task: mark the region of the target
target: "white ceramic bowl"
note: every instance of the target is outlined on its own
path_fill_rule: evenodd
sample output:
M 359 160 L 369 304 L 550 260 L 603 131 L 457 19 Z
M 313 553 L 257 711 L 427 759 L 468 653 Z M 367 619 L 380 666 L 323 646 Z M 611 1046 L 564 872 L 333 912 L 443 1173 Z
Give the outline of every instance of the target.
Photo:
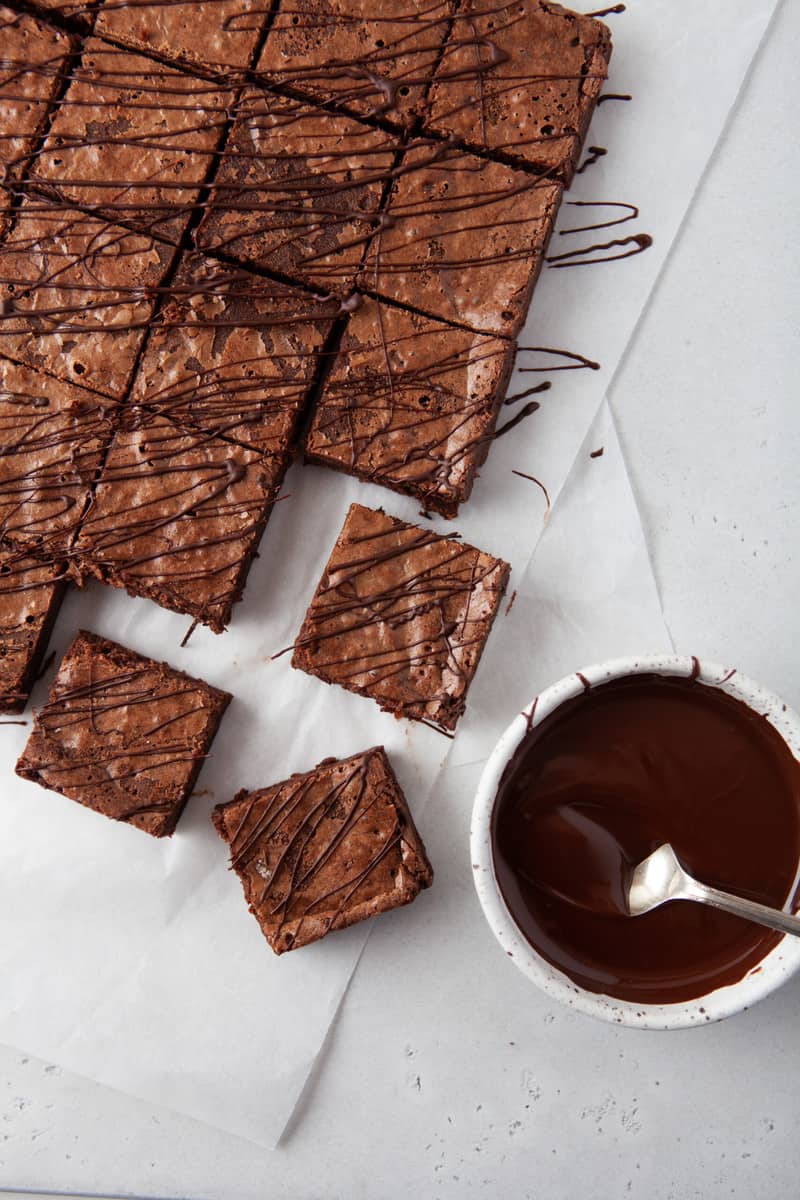
M 691 1001 L 660 1005 L 633 1003 L 584 990 L 537 953 L 518 928 L 505 903 L 496 880 L 491 843 L 491 821 L 499 783 L 508 762 L 529 729 L 535 727 L 560 704 L 580 694 L 587 684 L 596 685 L 624 676 L 649 672 L 697 678 L 704 684 L 715 686 L 767 717 L 800 761 L 800 718 L 774 694 L 736 671 L 696 657 L 643 656 L 612 660 L 571 674 L 546 689 L 510 724 L 498 742 L 483 771 L 474 805 L 471 829 L 471 859 L 476 887 L 487 921 L 507 954 L 531 980 L 549 995 L 576 1010 L 607 1021 L 639 1028 L 676 1030 L 720 1019 L 746 1009 L 774 990 L 800 968 L 800 938 L 785 937 L 739 981 Z

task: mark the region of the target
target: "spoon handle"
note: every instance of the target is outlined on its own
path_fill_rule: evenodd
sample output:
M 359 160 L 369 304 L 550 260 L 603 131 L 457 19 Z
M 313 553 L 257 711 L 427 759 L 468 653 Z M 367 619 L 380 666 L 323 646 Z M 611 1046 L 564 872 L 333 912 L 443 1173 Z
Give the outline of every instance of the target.
M 684 891 L 685 898 L 699 901 L 726 912 L 751 920 L 769 928 L 796 936 L 800 936 L 800 917 L 725 892 L 692 879 Z

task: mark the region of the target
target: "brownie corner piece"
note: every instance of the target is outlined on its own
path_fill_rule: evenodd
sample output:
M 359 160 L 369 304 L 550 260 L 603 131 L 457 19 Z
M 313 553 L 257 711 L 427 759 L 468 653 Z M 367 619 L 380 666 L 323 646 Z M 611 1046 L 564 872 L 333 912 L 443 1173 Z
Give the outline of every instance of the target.
M 373 700 L 396 716 L 419 720 L 445 732 L 453 730 L 466 707 L 466 697 L 508 582 L 509 564 L 465 543 L 395 519 L 384 512 L 352 504 L 293 647 L 292 666 Z
M 377 746 L 344 760 L 325 759 L 312 770 L 265 789 L 239 792 L 229 803 L 216 806 L 211 816 L 218 833 L 230 846 L 232 867 L 240 878 L 248 905 L 274 952 L 279 954 L 316 941 L 328 933 L 408 903 L 432 883 L 433 872 L 407 804 L 383 747 Z
M 369 244 L 358 280 L 360 288 L 435 318 L 508 339 L 516 336 L 525 321 L 564 191 L 560 182 L 465 152 L 456 146 L 431 139 L 413 139 L 395 173 L 386 203 L 383 229 Z
M 469 496 L 479 469 L 487 455 L 516 354 L 515 342 L 452 326 L 366 296 L 350 318 L 331 371 L 327 377 L 305 438 L 305 459 L 415 497 L 427 509 L 452 519 Z
M 60 664 L 46 704 L 36 713 L 33 730 L 16 767 L 17 774 L 78 802 L 106 816 L 130 824 L 156 837 L 171 836 L 189 797 L 231 695 L 167 665 L 141 656 L 119 644 L 80 630 Z
M 600 21 L 547 0 L 463 0 L 454 21 L 429 94 L 425 127 L 489 154 L 501 154 L 510 160 L 570 185 L 600 92 L 607 75 L 612 49 L 610 29 Z

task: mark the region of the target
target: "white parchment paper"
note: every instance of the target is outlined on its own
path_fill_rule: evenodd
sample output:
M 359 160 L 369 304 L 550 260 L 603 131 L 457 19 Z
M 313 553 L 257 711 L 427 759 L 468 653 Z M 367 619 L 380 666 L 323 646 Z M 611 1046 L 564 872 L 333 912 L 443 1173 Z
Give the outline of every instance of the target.
M 387 747 L 413 810 L 419 814 L 449 753 L 451 764 L 480 761 L 520 700 L 585 659 L 641 648 L 648 631 L 636 617 L 656 603 L 642 534 L 622 529 L 618 513 L 631 511 L 611 417 L 601 400 L 639 318 L 776 4 L 774 0 L 709 0 L 698 6 L 667 0 L 632 0 L 625 15 L 614 19 L 615 47 L 609 90 L 634 94 L 633 104 L 610 102 L 598 110 L 589 141 L 610 153 L 578 179 L 568 199 L 622 201 L 638 205 L 642 215 L 619 233 L 647 231 L 656 239 L 647 254 L 607 266 L 545 271 L 522 343 L 576 350 L 602 363 L 601 370 L 515 376 L 512 393 L 550 377 L 538 411 L 496 444 L 458 528 L 468 540 L 511 561 L 518 597 L 508 617 L 500 617 L 472 691 L 471 706 L 452 745 L 432 730 L 397 722 L 370 703 L 291 670 L 287 657 L 271 663 L 270 654 L 291 642 L 351 499 L 382 505 L 400 517 L 416 519 L 414 503 L 318 469 L 293 467 L 230 631 L 221 638 L 199 629 L 184 650 L 179 645 L 187 622 L 151 605 L 99 587 L 68 598 L 52 643 L 61 656 L 78 627 L 86 627 L 224 686 L 236 695 L 176 836 L 163 844 L 14 777 L 12 768 L 29 731 L 9 724 L 0 730 L 0 1040 L 102 1082 L 269 1146 L 278 1138 L 308 1075 L 370 929 L 362 925 L 279 960 L 267 949 L 207 818 L 210 807 L 243 786 L 265 786 L 330 754 L 345 755 L 380 741 Z M 605 546 L 602 596 L 564 605 L 563 596 L 582 598 L 586 546 Z M 534 558 L 547 509 L 540 489 L 511 470 L 533 474 L 546 486 L 553 506 L 546 534 Z M 563 249 L 605 238 L 603 233 L 554 238 L 553 254 Z M 559 227 L 591 223 L 590 209 L 564 208 Z M 435 888 L 416 901 L 415 912 L 424 925 L 424 906 L 436 902 Z M 550 361 L 523 353 L 520 367 Z M 605 613 L 609 620 L 606 640 L 597 634 Z M 36 689 L 41 703 L 49 678 Z

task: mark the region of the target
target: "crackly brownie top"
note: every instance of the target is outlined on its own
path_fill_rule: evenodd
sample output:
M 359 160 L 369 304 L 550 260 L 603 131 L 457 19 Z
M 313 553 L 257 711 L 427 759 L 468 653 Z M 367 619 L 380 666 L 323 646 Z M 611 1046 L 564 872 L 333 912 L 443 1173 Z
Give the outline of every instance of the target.
M 351 316 L 332 370 L 327 378 L 305 442 L 307 455 L 370 480 L 413 492 L 424 502 L 450 515 L 468 494 L 477 465 L 486 450 L 516 347 L 506 341 L 450 326 L 366 297 Z
M 293 99 L 248 90 L 238 106 L 236 119 L 215 179 L 210 209 L 198 232 L 199 244 L 337 293 L 352 287 L 373 229 L 372 215 L 377 213 L 399 142 L 393 134 L 361 124 L 349 117 L 319 109 Z
M 29 178 L 32 184 L 53 189 L 63 198 L 81 206 L 102 210 L 105 216 L 155 232 L 165 238 L 179 238 L 189 219 L 190 209 L 224 130 L 233 94 L 212 83 L 94 39 L 89 39 Z
M 76 531 L 105 448 L 111 436 L 118 408 L 113 401 L 92 391 L 63 382 L 0 357 L 0 537 L 20 546 L 34 546 L 42 553 L 55 556 L 68 547 Z
M 242 573 L 257 542 L 288 461 L 288 456 L 267 456 L 206 433 L 175 425 L 162 417 L 134 407 L 125 417 L 108 452 L 92 503 L 74 549 L 80 567 L 200 620 L 219 632 L 224 628 L 239 590 Z
M 491 333 L 513 336 L 523 321 L 561 197 L 562 186 L 432 141 L 415 142 L 406 152 L 392 185 L 383 226 L 371 242 L 360 278 L 362 286 L 432 316 Z
M 303 94 L 324 101 L 333 100 L 354 113 L 382 118 L 405 126 L 423 111 L 425 95 L 456 6 L 451 0 L 383 0 L 295 0 L 282 4 L 272 25 L 258 68 L 267 81 L 292 87 Z
M 206 69 L 243 68 L 248 66 L 270 7 L 260 0 L 161 0 L 102 0 L 95 25 L 95 32 L 139 49 L 194 63 Z
M 8 177 L 16 179 L 20 176 L 25 159 L 47 115 L 49 104 L 59 87 L 72 40 L 66 35 L 45 25 L 31 16 L 18 13 L 4 5 L 0 5 L 0 183 L 8 171 Z
M 462 542 L 391 518 L 381 511 L 352 504 L 294 647 L 293 665 L 368 696 L 395 714 L 430 721 L 446 729 L 453 729 L 465 706 L 465 697 L 506 584 L 509 568 L 505 563 Z
M 299 947 L 331 931 L 412 900 L 433 879 L 429 862 L 383 748 L 377 747 L 344 760 L 325 760 L 313 770 L 266 789 L 240 793 L 232 802 L 215 808 L 213 818 L 219 833 L 231 846 L 231 864 L 242 880 L 248 902 L 275 953 Z
M 610 30 L 600 22 L 543 0 L 462 0 L 431 88 L 425 127 L 456 138 L 471 146 L 504 152 L 542 172 L 570 181 L 576 157 L 606 73 L 611 49 Z
M 119 400 L 123 397 L 163 279 L 173 258 L 174 249 L 142 232 L 133 231 L 63 205 L 29 196 L 19 209 L 13 231 L 0 249 L 0 352 L 63 379 L 82 384 Z
M 338 301 L 323 301 L 302 291 L 193 253 L 184 256 L 170 286 L 170 295 L 153 324 L 130 399 L 175 422 L 220 435 L 269 454 L 287 455 L 297 420 L 320 365 L 323 342 L 340 307 Z
M 200 757 L 204 755 L 230 696 L 165 664 L 152 661 L 103 638 L 81 631 L 62 660 L 45 706 L 37 713 L 34 729 L 17 767 L 18 773 L 119 820 L 128 821 L 158 836 L 168 827 L 186 799 L 186 791 Z

